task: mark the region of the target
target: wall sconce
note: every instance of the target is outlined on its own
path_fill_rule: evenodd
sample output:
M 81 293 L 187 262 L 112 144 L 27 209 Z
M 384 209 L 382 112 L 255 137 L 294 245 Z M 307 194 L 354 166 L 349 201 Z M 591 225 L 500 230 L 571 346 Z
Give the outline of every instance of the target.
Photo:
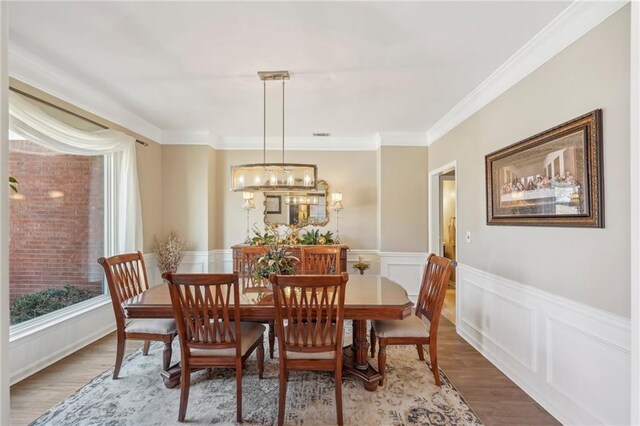
M 255 209 L 254 193 L 250 192 L 243 192 L 243 208 L 246 212 L 246 233 L 245 244 L 249 244 L 251 242 L 250 233 L 250 211 Z
M 334 240 L 338 244 L 340 243 L 339 226 L 339 218 L 340 212 L 343 208 L 342 202 L 343 194 L 339 192 L 332 192 L 331 195 L 331 209 L 336 212 L 336 236 Z

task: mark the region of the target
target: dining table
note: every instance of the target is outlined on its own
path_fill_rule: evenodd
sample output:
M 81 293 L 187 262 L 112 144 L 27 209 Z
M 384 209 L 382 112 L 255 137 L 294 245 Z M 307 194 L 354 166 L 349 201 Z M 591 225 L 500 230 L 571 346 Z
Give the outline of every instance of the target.
M 349 276 L 345 293 L 344 319 L 352 321 L 352 344 L 343 348 L 343 373 L 355 376 L 362 381 L 366 390 L 373 391 L 377 389 L 381 376 L 375 367 L 368 362 L 367 320 L 401 320 L 411 315 L 413 304 L 409 299 L 406 290 L 399 284 L 386 277 L 378 275 L 353 275 Z M 167 282 L 151 287 L 138 295 L 122 303 L 126 316 L 131 319 L 174 318 Z M 241 320 L 254 321 L 275 321 L 275 310 L 272 293 L 269 289 L 261 288 L 255 291 L 246 291 L 240 293 L 239 308 Z M 176 363 L 161 374 L 166 387 L 171 388 L 178 386 L 180 382 L 180 364 Z

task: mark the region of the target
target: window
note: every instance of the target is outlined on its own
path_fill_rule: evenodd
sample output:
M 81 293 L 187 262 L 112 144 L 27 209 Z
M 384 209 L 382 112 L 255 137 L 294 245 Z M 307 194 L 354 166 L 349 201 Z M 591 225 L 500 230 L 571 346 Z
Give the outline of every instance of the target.
M 96 261 L 105 251 L 105 155 L 87 156 L 62 154 L 12 134 L 9 144 L 9 173 L 19 180 L 19 193 L 10 193 L 9 214 L 10 237 L 9 260 L 10 323 L 14 325 L 105 293 L 102 268 Z

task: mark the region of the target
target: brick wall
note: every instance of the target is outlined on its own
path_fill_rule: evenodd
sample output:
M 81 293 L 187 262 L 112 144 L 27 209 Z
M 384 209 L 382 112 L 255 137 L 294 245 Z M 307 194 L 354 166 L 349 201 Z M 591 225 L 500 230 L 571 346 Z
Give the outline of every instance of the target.
M 54 286 L 74 285 L 88 288 L 97 295 L 102 293 L 102 270 L 96 261 L 104 252 L 104 223 L 103 156 L 89 157 L 59 154 L 27 141 L 10 141 L 9 173 L 19 180 L 20 195 L 11 195 L 9 209 L 10 239 L 9 262 L 9 282 L 11 302 L 18 296 Z

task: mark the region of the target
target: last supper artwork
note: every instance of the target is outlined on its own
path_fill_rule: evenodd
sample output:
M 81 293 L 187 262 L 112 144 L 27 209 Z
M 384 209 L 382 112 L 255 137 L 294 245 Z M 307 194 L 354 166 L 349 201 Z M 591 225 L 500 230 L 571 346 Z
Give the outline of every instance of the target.
M 487 156 L 487 208 L 489 224 L 506 224 L 576 226 L 602 226 L 601 201 L 601 165 L 600 109 Z
M 498 211 L 505 214 L 548 215 L 574 215 L 588 213 L 588 196 L 582 189 L 586 177 L 584 165 L 584 136 L 581 130 L 551 142 L 502 160 L 496 161 L 493 166 L 498 178 L 499 190 L 494 192 L 499 194 Z

